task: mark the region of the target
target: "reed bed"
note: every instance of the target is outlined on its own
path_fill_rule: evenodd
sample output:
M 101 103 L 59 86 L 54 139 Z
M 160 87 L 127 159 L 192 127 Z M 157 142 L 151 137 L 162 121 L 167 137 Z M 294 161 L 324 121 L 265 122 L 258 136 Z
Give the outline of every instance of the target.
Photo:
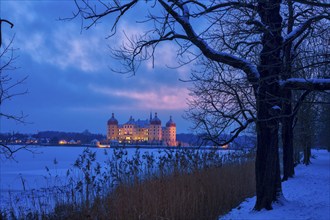
M 147 151 L 142 154 L 138 148 L 130 157 L 126 149 L 114 149 L 111 155 L 106 151 L 107 159 L 101 163 L 96 159 L 96 153 L 86 148 L 76 161 L 73 167 L 68 170 L 63 187 L 59 187 L 56 193 L 50 193 L 48 197 L 52 196 L 54 205 L 49 208 L 31 210 L 27 213 L 18 209 L 14 205 L 8 210 L 2 211 L 1 219 L 121 219 L 183 219 L 216 219 L 227 212 L 245 199 L 255 194 L 254 169 L 254 154 L 250 152 L 244 152 L 238 151 L 229 153 L 219 150 L 199 150 L 173 149 L 155 153 Z

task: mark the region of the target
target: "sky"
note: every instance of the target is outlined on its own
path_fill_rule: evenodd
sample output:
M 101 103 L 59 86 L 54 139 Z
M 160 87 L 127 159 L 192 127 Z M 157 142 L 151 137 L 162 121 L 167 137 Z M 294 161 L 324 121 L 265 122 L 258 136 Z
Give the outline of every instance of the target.
M 135 21 L 144 18 L 143 8 L 138 8 L 125 16 L 118 25 L 117 34 L 111 38 L 107 38 L 110 32 L 112 20 L 108 17 L 88 30 L 82 30 L 82 25 L 80 17 L 70 21 L 59 19 L 71 17 L 76 10 L 74 1 L 64 0 L 41 1 L 1 0 L 0 5 L 0 18 L 10 20 L 15 26 L 11 29 L 6 23 L 2 24 L 3 47 L 14 37 L 13 47 L 17 49 L 15 53 L 18 57 L 13 64 L 20 69 L 8 72 L 14 81 L 28 76 L 27 80 L 12 92 L 28 90 L 26 95 L 15 97 L 7 102 L 3 103 L 0 110 L 4 113 L 16 115 L 23 113 L 26 117 L 24 124 L 2 118 L 0 122 L 0 132 L 11 132 L 34 133 L 47 130 L 81 132 L 87 129 L 92 132 L 105 134 L 107 121 L 113 112 L 119 123 L 126 123 L 131 115 L 136 119 L 144 119 L 149 118 L 150 112 L 157 113 L 164 126 L 171 115 L 177 126 L 177 133 L 185 133 L 190 132 L 191 123 L 182 117 L 187 109 L 187 101 L 189 97 L 188 84 L 178 79 L 189 79 L 190 65 L 177 68 L 172 68 L 178 66 L 174 44 L 168 43 L 161 44 L 156 52 L 154 66 L 151 60 L 142 63 L 135 75 L 115 73 L 111 70 L 123 68 L 120 62 L 111 56 L 110 48 L 119 46 L 127 41 L 125 35 L 130 36 L 144 33 L 149 27 Z

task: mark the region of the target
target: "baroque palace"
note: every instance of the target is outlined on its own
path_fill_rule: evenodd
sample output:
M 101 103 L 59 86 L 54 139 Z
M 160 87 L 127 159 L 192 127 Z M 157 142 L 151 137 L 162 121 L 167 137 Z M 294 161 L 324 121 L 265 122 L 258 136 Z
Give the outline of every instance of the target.
M 142 120 L 136 120 L 131 116 L 127 122 L 120 125 L 112 112 L 112 117 L 108 120 L 107 125 L 107 137 L 108 141 L 117 141 L 120 143 L 143 143 L 160 145 L 169 146 L 177 146 L 176 137 L 176 125 L 173 120 L 171 116 L 165 127 L 162 127 L 161 122 L 156 112 L 153 119 L 150 113 L 150 119 Z

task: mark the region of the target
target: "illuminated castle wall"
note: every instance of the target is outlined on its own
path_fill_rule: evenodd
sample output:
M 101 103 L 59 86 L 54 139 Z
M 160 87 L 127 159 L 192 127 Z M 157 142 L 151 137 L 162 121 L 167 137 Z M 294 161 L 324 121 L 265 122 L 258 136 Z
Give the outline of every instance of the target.
M 107 138 L 109 141 L 114 140 L 119 141 L 119 143 L 134 143 L 145 142 L 151 144 L 161 144 L 167 146 L 176 146 L 176 125 L 172 119 L 170 116 L 170 120 L 167 122 L 165 127 L 162 127 L 161 122 L 156 113 L 153 119 L 150 113 L 150 119 L 142 120 L 134 120 L 131 115 L 129 120 L 124 124 L 118 124 L 118 122 L 114 116 L 114 113 L 112 113 L 112 117 L 108 120 L 107 125 Z

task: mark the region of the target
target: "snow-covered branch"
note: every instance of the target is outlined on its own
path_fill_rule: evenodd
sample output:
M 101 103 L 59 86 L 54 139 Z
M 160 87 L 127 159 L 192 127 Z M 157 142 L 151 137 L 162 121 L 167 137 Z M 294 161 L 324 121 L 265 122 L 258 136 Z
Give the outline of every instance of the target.
M 284 88 L 295 90 L 309 90 L 313 91 L 318 90 L 330 90 L 330 79 L 314 79 L 292 78 L 288 78 L 290 79 L 280 81 L 280 85 L 283 89 Z
M 324 7 L 328 7 L 326 8 L 330 7 L 330 5 L 327 0 L 324 0 L 324 2 L 322 2 L 319 0 L 293 0 L 293 2 L 295 2 L 308 5 L 313 6 Z
M 216 4 L 212 6 L 207 6 L 203 4 L 202 3 L 197 1 L 193 1 L 194 3 L 195 4 L 203 8 L 204 10 L 199 14 L 204 14 L 216 11 L 220 9 L 231 7 L 239 8 L 240 7 L 248 8 L 252 10 L 255 10 L 256 8 L 256 6 L 252 4 L 247 3 L 240 1 L 234 1 L 222 2 L 218 4 Z
M 285 45 L 293 41 L 303 34 L 313 23 L 319 21 L 323 19 L 327 19 L 330 20 L 330 15 L 328 14 L 324 15 L 320 15 L 312 17 L 307 20 L 302 24 L 294 30 L 284 38 L 283 43 Z
M 233 55 L 227 53 L 221 52 L 216 51 L 209 46 L 207 42 L 202 39 L 194 30 L 192 26 L 189 21 L 188 17 L 184 15 L 189 15 L 188 7 L 182 7 L 183 12 L 182 15 L 178 13 L 170 6 L 162 0 L 159 1 L 166 11 L 181 25 L 190 41 L 201 50 L 202 53 L 208 58 L 214 61 L 220 62 L 241 70 L 245 72 L 250 83 L 256 83 L 259 77 L 259 73 L 256 66 L 247 60 L 242 58 L 239 58 Z

